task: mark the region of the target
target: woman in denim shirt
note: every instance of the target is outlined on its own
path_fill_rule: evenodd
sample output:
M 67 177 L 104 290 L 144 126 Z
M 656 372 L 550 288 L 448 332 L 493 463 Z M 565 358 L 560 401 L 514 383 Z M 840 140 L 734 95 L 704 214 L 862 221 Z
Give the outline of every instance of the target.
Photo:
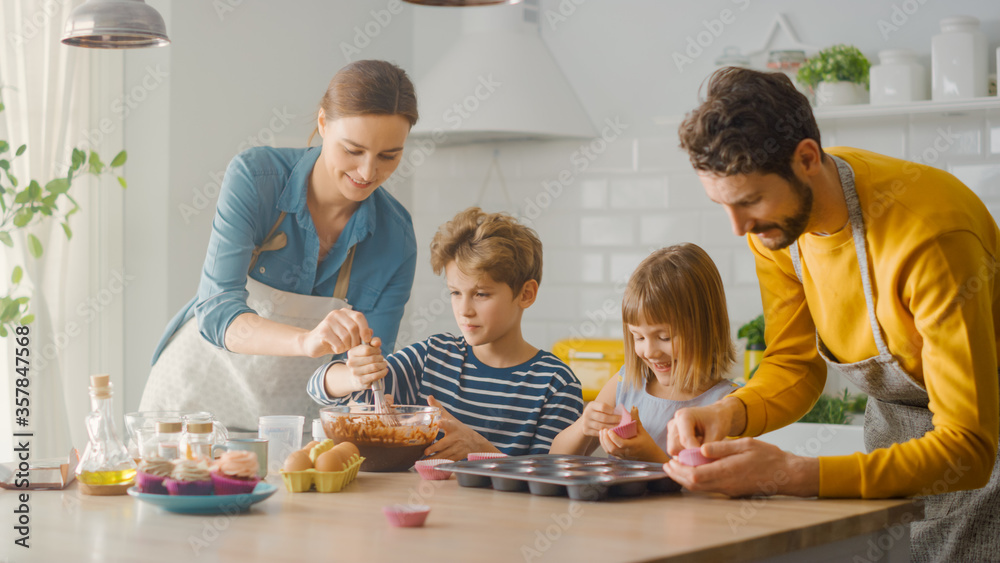
M 260 415 L 293 414 L 316 416 L 316 405 L 305 392 L 307 380 L 317 367 L 377 334 L 390 352 L 412 287 L 416 260 L 415 238 L 409 213 L 381 186 L 398 166 L 409 131 L 418 118 L 413 85 L 403 70 L 387 62 L 370 60 L 351 63 L 336 74 L 321 102 L 317 120 L 322 146 L 305 149 L 252 148 L 236 156 L 224 175 L 198 293 L 170 322 L 156 350 L 139 410 L 208 411 L 230 427 L 255 430 Z

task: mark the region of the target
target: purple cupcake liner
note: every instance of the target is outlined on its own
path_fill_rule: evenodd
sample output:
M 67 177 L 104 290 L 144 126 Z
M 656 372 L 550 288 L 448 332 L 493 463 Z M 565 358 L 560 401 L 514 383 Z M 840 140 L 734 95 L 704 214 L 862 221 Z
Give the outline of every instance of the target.
M 637 434 L 637 427 L 635 421 L 632 421 L 625 424 L 621 424 L 611 429 L 612 432 L 623 438 L 628 439 L 634 438 Z
M 676 457 L 679 462 L 685 465 L 692 466 L 700 466 L 715 460 L 705 457 L 701 452 L 701 448 L 689 448 L 679 452 Z
M 259 478 L 245 479 L 234 478 L 222 475 L 215 471 L 211 471 L 211 479 L 214 489 L 216 495 L 223 495 L 246 494 L 253 492 L 253 491 L 259 481 Z
M 140 493 L 167 495 L 168 491 L 164 484 L 166 477 L 153 475 L 141 471 L 137 473 L 136 484 L 137 489 Z
M 481 452 L 475 453 L 476 452 L 467 454 L 467 460 L 471 461 L 489 459 L 495 459 L 499 458 L 508 457 L 507 454 L 500 453 L 494 452 Z
M 166 478 L 164 482 L 166 489 L 170 495 L 181 496 L 207 496 L 212 494 L 213 490 L 213 484 L 211 480 L 199 481 L 181 481 L 170 478 Z

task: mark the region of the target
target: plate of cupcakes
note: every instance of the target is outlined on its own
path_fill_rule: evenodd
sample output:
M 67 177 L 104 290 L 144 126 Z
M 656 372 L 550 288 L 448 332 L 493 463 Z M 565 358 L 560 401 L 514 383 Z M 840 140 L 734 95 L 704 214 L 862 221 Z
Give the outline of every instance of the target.
M 248 511 L 251 506 L 268 498 L 276 492 L 277 487 L 261 481 L 257 476 L 257 460 L 254 452 L 229 451 L 209 466 L 208 461 L 183 459 L 169 460 L 153 457 L 143 460 L 139 467 L 135 485 L 127 490 L 128 494 L 136 499 L 159 507 L 170 512 L 192 514 L 235 514 Z

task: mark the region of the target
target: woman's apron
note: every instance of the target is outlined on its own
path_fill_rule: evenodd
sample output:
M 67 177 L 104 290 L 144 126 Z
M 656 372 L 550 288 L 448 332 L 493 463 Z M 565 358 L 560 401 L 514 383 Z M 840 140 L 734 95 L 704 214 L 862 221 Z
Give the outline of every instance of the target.
M 854 183 L 853 169 L 841 159 L 834 157 L 847 203 L 850 221 L 865 297 L 869 319 L 879 355 L 853 363 L 839 363 L 817 334 L 817 348 L 828 367 L 835 367 L 868 396 L 864 428 L 865 445 L 868 452 L 920 437 L 934 428 L 927 391 L 910 377 L 889 351 L 876 315 L 866 244 L 864 220 Z M 984 488 L 933 495 L 934 486 L 925 489 L 925 519 L 911 524 L 911 556 L 913 561 L 972 562 L 1000 560 L 1000 450 L 989 482 Z M 794 269 L 801 283 L 802 277 L 799 249 L 796 241 L 790 248 Z M 948 484 L 942 475 L 941 489 Z M 967 466 L 958 460 L 957 467 Z
M 192 317 L 177 330 L 151 370 L 140 404 L 140 411 L 209 411 L 231 430 L 257 431 L 259 415 L 304 415 L 308 421 L 318 416 L 318 406 L 306 392 L 308 381 L 317 368 L 331 360 L 330 355 L 317 358 L 238 354 L 213 346 L 200 335 L 196 318 Z M 352 247 L 340 270 L 332 297 L 302 295 L 273 288 L 247 276 L 248 306 L 262 318 L 308 330 L 314 329 L 333 309 L 351 309 L 346 298 L 355 247 Z M 255 249 L 250 266 L 252 270 L 261 251 L 282 249 L 288 240 L 284 232 L 275 232 L 285 216 L 283 212 L 261 245 Z

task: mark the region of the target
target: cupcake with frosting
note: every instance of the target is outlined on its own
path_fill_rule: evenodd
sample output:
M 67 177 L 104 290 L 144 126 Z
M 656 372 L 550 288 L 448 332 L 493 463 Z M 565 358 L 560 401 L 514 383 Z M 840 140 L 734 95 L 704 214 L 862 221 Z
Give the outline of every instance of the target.
M 216 495 L 244 494 L 252 492 L 259 481 L 258 474 L 258 460 L 255 452 L 239 451 L 227 451 L 214 463 L 210 470 L 211 478 Z
M 172 461 L 156 456 L 150 456 L 142 461 L 139 465 L 136 480 L 137 490 L 142 493 L 167 495 L 168 492 L 164 484 L 165 479 L 169 477 L 174 469 L 174 465 Z
M 213 484 L 207 463 L 202 460 L 194 460 L 182 459 L 176 461 L 170 477 L 164 480 L 164 484 L 170 495 L 195 495 L 200 496 L 211 495 L 213 491 Z

